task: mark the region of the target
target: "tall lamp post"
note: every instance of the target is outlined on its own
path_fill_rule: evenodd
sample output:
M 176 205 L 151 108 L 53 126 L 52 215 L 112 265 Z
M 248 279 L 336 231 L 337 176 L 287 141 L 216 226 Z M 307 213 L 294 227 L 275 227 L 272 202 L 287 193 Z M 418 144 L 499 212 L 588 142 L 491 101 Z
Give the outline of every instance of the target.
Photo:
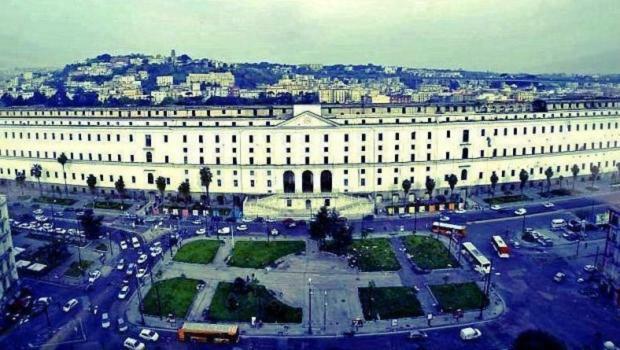
M 483 285 L 483 290 L 481 296 L 480 308 L 479 319 L 482 320 L 483 318 L 483 312 L 485 304 L 484 301 L 486 300 L 484 299 L 489 300 L 489 296 L 490 284 L 492 272 L 493 262 L 491 258 L 490 262 L 489 271 L 486 275 L 485 277 L 485 281 Z
M 312 327 L 312 297 L 313 293 L 312 288 L 312 280 L 310 277 L 308 280 L 308 292 L 309 310 L 308 329 L 308 334 L 313 334 Z

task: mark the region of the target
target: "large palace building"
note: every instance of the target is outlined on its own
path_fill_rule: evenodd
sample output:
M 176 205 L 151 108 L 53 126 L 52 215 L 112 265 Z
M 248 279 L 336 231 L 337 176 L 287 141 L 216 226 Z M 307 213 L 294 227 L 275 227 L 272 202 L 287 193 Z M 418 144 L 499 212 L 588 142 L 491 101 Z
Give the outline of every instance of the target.
M 525 168 L 531 180 L 544 179 L 546 169 L 551 166 L 555 177 L 571 178 L 573 165 L 578 165 L 581 175 L 589 175 L 591 165 L 599 165 L 601 173 L 614 171 L 620 156 L 620 100 L 591 100 L 550 100 L 531 103 L 511 103 L 323 105 L 124 108 L 38 108 L 0 109 L 0 179 L 14 180 L 17 172 L 25 171 L 29 181 L 37 181 L 29 175 L 32 165 L 36 163 L 43 167 L 42 183 L 63 186 L 63 167 L 56 160 L 63 152 L 69 160 L 65 166 L 67 182 L 71 191 L 85 191 L 86 179 L 90 174 L 96 175 L 98 188 L 112 192 L 115 181 L 122 177 L 129 190 L 155 191 L 155 179 L 162 175 L 174 191 L 182 181 L 189 181 L 193 193 L 202 191 L 199 173 L 201 167 L 209 167 L 214 177 L 209 191 L 216 194 L 244 198 L 249 209 L 253 197 L 255 206 L 265 209 L 276 207 L 305 209 L 324 205 L 365 210 L 371 194 L 390 195 L 401 191 L 402 180 L 410 179 L 413 190 L 424 190 L 427 176 L 434 179 L 438 188 L 448 187 L 446 176 L 454 173 L 459 178 L 457 187 L 487 185 L 494 171 L 501 182 L 519 182 L 519 172 Z

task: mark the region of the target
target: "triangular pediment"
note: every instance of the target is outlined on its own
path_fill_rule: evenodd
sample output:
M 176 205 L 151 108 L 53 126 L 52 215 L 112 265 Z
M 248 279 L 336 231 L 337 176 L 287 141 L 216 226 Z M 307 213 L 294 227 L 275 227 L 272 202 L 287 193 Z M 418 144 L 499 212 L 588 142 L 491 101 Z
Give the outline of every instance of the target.
M 309 111 L 305 111 L 279 124 L 278 127 L 306 128 L 319 127 L 331 127 L 338 126 L 338 124 L 330 120 L 320 116 L 314 113 Z

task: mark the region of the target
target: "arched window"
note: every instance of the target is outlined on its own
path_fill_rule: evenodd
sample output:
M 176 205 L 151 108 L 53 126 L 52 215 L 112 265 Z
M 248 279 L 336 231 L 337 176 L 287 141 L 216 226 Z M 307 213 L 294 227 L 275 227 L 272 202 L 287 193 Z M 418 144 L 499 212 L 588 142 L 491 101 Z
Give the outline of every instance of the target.
M 151 163 L 152 161 L 152 153 L 150 152 L 146 152 L 146 162 L 147 162 Z
M 153 184 L 154 182 L 154 175 L 152 173 L 148 173 L 147 176 L 147 180 L 148 184 Z
M 464 149 L 463 147 L 462 154 L 462 159 L 468 159 L 468 149 L 466 146 Z
M 463 180 L 467 180 L 467 169 L 462 169 L 461 174 L 461 175 L 460 179 Z
M 329 170 L 325 170 L 321 172 L 320 180 L 321 188 L 321 192 L 331 192 L 332 190 L 332 174 Z
M 302 192 L 306 193 L 310 193 L 313 192 L 313 174 L 311 171 L 307 170 L 302 173 Z
M 289 171 L 284 172 L 283 177 L 283 185 L 284 193 L 294 193 L 295 191 L 295 177 L 293 172 L 289 170 Z

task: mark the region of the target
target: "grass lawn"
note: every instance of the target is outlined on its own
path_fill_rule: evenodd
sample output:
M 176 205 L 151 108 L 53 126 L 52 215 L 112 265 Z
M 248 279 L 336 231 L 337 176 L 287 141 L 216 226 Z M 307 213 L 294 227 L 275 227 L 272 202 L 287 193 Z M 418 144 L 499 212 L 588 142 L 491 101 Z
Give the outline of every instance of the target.
M 292 241 L 272 241 L 268 243 L 265 241 L 237 241 L 233 249 L 231 257 L 228 263 L 231 266 L 250 268 L 263 268 L 270 265 L 278 259 L 286 255 L 299 253 L 305 251 L 305 242 L 300 240 Z
M 217 287 L 209 309 L 209 319 L 213 321 L 224 322 L 250 322 L 252 315 L 266 323 L 300 323 L 302 320 L 302 309 L 290 306 L 281 302 L 274 297 L 271 292 L 261 285 L 250 284 L 245 292 L 234 292 L 232 283 L 224 282 L 220 282 Z M 230 298 L 232 297 L 236 306 L 231 308 Z
M 485 296 L 476 283 L 472 282 L 466 282 L 468 283 L 434 285 L 430 286 L 431 291 L 438 301 L 444 312 L 452 312 L 458 309 L 464 310 L 479 309 L 482 298 L 484 298 L 484 306 L 488 305 L 488 298 Z
M 85 271 L 94 262 L 87 260 L 82 260 L 81 266 L 81 270 L 80 268 L 80 264 L 76 261 L 72 262 L 69 267 L 70 268 L 65 271 L 65 275 L 69 277 L 78 277 L 82 275 L 82 271 Z
M 121 210 L 126 210 L 132 206 L 132 204 L 130 203 L 125 203 L 113 201 L 95 201 L 94 203 L 94 207 L 100 209 Z M 92 207 L 92 203 L 88 205 L 90 206 L 88 207 Z
M 182 246 L 177 252 L 174 257 L 174 261 L 190 263 L 207 264 L 212 262 L 220 246 L 221 242 L 217 240 L 199 240 L 193 241 Z
M 358 288 L 358 293 L 360 301 L 362 305 L 363 312 L 365 320 L 374 320 L 378 314 L 381 319 L 389 319 L 409 317 L 415 317 L 424 315 L 424 312 L 413 288 L 405 287 L 365 287 L 363 288 Z
M 459 266 L 458 262 L 443 244 L 439 241 L 429 236 L 412 235 L 403 238 L 403 242 L 406 248 L 408 253 L 412 255 L 412 259 L 417 266 L 423 269 L 438 269 Z
M 200 280 L 179 277 L 156 282 L 151 288 L 143 300 L 143 304 L 144 314 L 159 316 L 156 287 L 158 287 L 161 304 L 162 315 L 165 316 L 171 313 L 178 317 L 185 317 L 190 307 L 197 292 L 196 287 Z
M 368 272 L 373 271 L 395 271 L 400 269 L 400 265 L 397 260 L 390 243 L 387 238 L 372 238 L 374 239 L 354 240 L 349 248 L 349 252 L 352 256 L 351 261 L 362 271 Z
M 78 201 L 76 200 L 71 198 L 51 197 L 46 196 L 42 196 L 34 199 L 36 200 L 34 201 L 41 203 L 56 204 L 61 205 L 68 206 L 72 205 Z
M 491 205 L 508 203 L 524 201 L 530 200 L 530 198 L 524 195 L 518 194 L 520 195 L 513 195 L 501 196 L 490 198 L 488 198 L 484 199 L 485 202 Z

